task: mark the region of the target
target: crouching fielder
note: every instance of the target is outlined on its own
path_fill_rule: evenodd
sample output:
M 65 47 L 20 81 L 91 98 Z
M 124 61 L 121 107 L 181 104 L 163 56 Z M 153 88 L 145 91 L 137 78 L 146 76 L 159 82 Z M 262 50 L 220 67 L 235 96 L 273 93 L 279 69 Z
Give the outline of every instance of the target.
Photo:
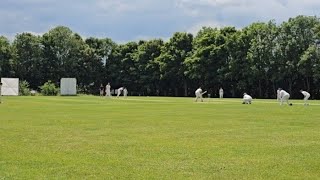
M 280 105 L 283 105 L 283 102 L 286 102 L 289 106 L 289 101 L 288 101 L 290 97 L 290 94 L 284 90 L 281 89 L 280 92 Z
M 243 104 L 251 104 L 252 102 L 252 97 L 246 93 L 244 93 L 243 96 Z
M 310 96 L 310 95 L 311 94 L 306 91 L 300 90 L 300 91 L 304 96 L 304 105 L 309 105 L 307 102 Z
M 195 96 L 196 96 L 195 102 L 197 102 L 198 98 L 199 100 L 200 98 L 202 103 L 203 101 L 202 95 L 206 93 L 208 91 L 202 92 L 202 90 L 200 86 L 195 92 Z

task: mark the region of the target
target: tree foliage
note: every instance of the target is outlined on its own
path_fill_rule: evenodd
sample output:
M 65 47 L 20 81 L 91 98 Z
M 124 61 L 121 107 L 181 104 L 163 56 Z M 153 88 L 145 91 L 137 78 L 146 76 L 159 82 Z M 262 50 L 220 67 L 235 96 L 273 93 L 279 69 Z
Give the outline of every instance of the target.
M 314 97 L 320 97 L 320 21 L 318 17 L 312 16 L 298 16 L 278 25 L 274 21 L 253 23 L 241 29 L 230 27 L 217 28 L 213 27 L 204 27 L 195 35 L 184 32 L 175 32 L 168 41 L 156 39 L 119 44 L 114 42 L 109 38 L 100 38 L 90 37 L 85 39 L 67 27 L 61 26 L 56 27 L 41 36 L 37 36 L 30 33 L 17 34 L 12 43 L 5 36 L 0 36 L 0 77 L 16 77 L 29 83 L 31 89 L 37 89 L 46 82 L 51 81 L 47 86 L 52 85 L 59 86 L 60 77 L 77 77 L 78 87 L 85 93 L 97 93 L 101 83 L 105 84 L 110 82 L 113 89 L 124 85 L 134 95 L 192 96 L 196 88 L 200 86 L 213 95 L 217 94 L 219 88 L 223 87 L 226 97 L 239 97 L 245 92 L 250 93 L 253 97 L 262 98 L 275 98 L 276 88 L 281 87 L 288 90 L 293 97 L 300 97 L 299 89 L 309 90 Z

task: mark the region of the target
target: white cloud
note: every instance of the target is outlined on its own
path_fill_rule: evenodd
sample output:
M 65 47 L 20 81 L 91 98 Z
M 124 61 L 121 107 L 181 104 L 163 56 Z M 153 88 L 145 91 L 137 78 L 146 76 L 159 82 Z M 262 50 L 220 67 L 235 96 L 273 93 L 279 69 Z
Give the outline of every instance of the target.
M 18 34 L 26 33 L 30 33 L 36 36 L 41 36 L 45 33 L 43 32 L 39 32 L 27 31 L 21 31 L 23 32 L 9 33 L 2 34 L 9 39 L 9 41 L 13 42 L 15 38 Z
M 66 0 L 1 0 L 0 5 L 0 24 L 2 24 L 0 31 L 0 35 L 8 35 L 13 36 L 18 32 L 24 32 L 28 31 L 37 32 L 46 32 L 57 25 L 63 25 L 69 27 L 75 32 L 79 32 L 87 36 L 102 37 L 109 37 L 115 40 L 122 41 L 127 41 L 139 39 L 152 39 L 158 37 L 168 37 L 178 31 L 187 31 L 195 34 L 202 26 L 221 27 L 228 25 L 239 28 L 244 27 L 256 21 L 268 21 L 274 19 L 279 23 L 297 15 L 315 15 L 319 16 L 320 0 L 271 0 L 267 1 L 251 0 L 89 0 L 80 0 L 80 1 Z
M 133 40 L 134 41 L 144 40 L 147 41 L 157 39 L 163 39 L 161 40 L 166 41 L 170 39 L 172 37 L 159 37 L 151 36 L 140 35 L 136 36 Z
M 180 6 L 199 6 L 205 6 L 216 7 L 233 6 L 238 6 L 244 3 L 246 3 L 246 0 L 177 0 L 177 5 Z
M 187 33 L 193 33 L 191 34 L 196 35 L 199 31 L 200 29 L 201 31 L 202 27 L 206 27 L 221 28 L 226 26 L 226 25 L 220 22 L 208 21 L 202 21 L 204 22 L 197 23 L 193 25 L 185 31 L 189 32 Z
M 115 0 L 117 1 L 111 0 L 98 0 L 96 4 L 97 6 L 97 8 L 99 8 L 105 11 L 118 12 L 124 12 L 128 11 L 133 10 L 136 8 L 130 4 L 126 2 L 124 2 L 120 0 Z

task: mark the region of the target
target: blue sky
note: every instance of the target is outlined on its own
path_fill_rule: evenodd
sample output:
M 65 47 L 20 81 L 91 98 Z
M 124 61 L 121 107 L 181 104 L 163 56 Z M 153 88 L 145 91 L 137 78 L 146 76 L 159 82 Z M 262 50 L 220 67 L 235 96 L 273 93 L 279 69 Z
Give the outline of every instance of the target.
M 319 18 L 320 10 L 320 0 L 270 0 L 266 1 L 252 0 L 0 0 L 0 35 L 4 35 L 11 39 L 18 33 L 25 32 L 31 32 L 35 34 L 41 34 L 58 25 L 66 26 L 85 37 L 108 37 L 117 42 L 126 42 L 134 40 L 158 38 L 168 39 L 175 32 L 190 32 L 195 34 L 202 26 L 222 27 L 230 25 L 239 28 L 245 27 L 253 22 L 261 21 L 265 22 L 274 19 L 278 24 L 298 15 L 317 15 Z

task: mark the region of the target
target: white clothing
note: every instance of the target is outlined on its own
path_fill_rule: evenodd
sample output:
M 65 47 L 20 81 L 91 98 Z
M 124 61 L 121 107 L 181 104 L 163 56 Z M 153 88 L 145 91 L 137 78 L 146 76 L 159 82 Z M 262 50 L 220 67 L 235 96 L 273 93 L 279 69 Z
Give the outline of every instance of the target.
M 304 105 L 305 105 L 309 104 L 307 102 L 310 96 L 310 95 L 311 94 L 306 91 L 301 91 L 301 92 L 304 96 Z
M 224 92 L 222 88 L 220 88 L 219 93 L 220 98 L 223 98 L 223 94 Z
M 119 97 L 124 88 L 122 87 L 120 87 L 117 92 L 117 97 Z
M 202 100 L 200 101 L 203 101 L 202 94 L 202 90 L 203 89 L 199 88 L 195 91 L 196 100 L 195 98 L 196 103 L 199 98 Z
M 289 106 L 289 102 L 288 101 L 290 97 L 290 94 L 283 90 L 281 90 L 279 94 L 280 94 L 280 105 L 283 105 L 284 100 Z
M 243 98 L 243 102 L 246 104 L 251 104 L 252 100 L 252 97 L 250 95 L 246 94 L 244 94 Z
M 2 96 L 1 91 L 2 85 L 0 85 L 0 103 L 2 103 Z
M 126 97 L 127 97 L 128 92 L 126 88 L 124 88 L 123 92 L 123 96 Z
M 280 90 L 278 88 L 277 93 L 277 100 L 280 101 Z
M 109 96 L 107 97 L 111 97 L 111 90 L 110 92 L 111 87 L 110 84 L 107 84 L 106 87 L 106 91 L 105 89 L 106 93 L 106 97 Z

